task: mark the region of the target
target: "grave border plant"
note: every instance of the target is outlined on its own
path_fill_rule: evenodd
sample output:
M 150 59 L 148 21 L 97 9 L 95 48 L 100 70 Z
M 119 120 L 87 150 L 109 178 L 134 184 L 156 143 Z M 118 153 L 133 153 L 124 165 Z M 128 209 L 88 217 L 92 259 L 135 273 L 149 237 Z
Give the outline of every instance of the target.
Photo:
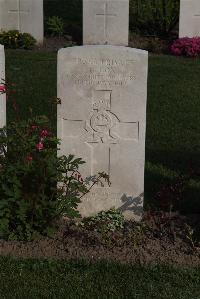
M 82 221 L 77 223 L 77 225 L 88 230 L 96 231 L 103 234 L 106 233 L 110 232 L 114 232 L 116 231 L 124 228 L 125 219 L 124 216 L 121 211 L 114 207 L 110 209 L 105 211 L 101 211 L 95 215 L 93 216 L 84 218 Z
M 191 38 L 187 37 L 183 37 L 183 38 L 176 39 L 172 44 L 170 49 L 172 54 L 176 56 L 185 56 L 191 58 L 192 58 L 200 56 L 200 37 L 195 37 Z
M 51 18 L 50 16 L 46 22 L 47 30 L 50 34 L 50 35 L 56 37 L 54 36 L 62 37 L 64 34 L 64 23 L 63 19 L 58 16 L 52 16 Z
M 59 141 L 53 134 L 50 128 L 50 122 L 46 116 L 39 116 L 27 121 L 12 122 L 6 127 L 0 130 L 0 146 L 1 150 L 0 161 L 0 219 L 0 238 L 11 240 L 25 240 L 29 241 L 39 237 L 42 235 L 47 236 L 52 234 L 57 227 L 58 220 L 63 216 L 71 218 L 80 217 L 77 207 L 80 202 L 82 197 L 96 184 L 103 178 L 108 181 L 108 176 L 104 173 L 100 173 L 93 178 L 93 182 L 89 185 L 83 179 L 79 171 L 79 167 L 85 163 L 81 158 L 75 158 L 73 155 L 57 157 L 56 153 Z
M 0 44 L 4 45 L 6 48 L 17 49 L 24 49 L 29 50 L 33 49 L 36 43 L 36 40 L 31 34 L 27 33 L 21 33 L 17 30 L 10 30 L 8 31 L 0 31 Z
M 20 116 L 18 108 L 14 101 L 13 108 L 15 112 L 16 120 L 11 122 L 5 127 L 0 129 L 0 238 L 7 240 L 17 240 L 30 241 L 38 238 L 42 236 L 50 236 L 58 229 L 59 221 L 63 216 L 70 218 L 81 217 L 77 209 L 82 197 L 89 192 L 97 184 L 103 184 L 103 180 L 110 185 L 108 174 L 102 172 L 90 178 L 83 179 L 79 170 L 80 166 L 85 163 L 81 158 L 77 158 L 73 155 L 63 156 L 57 156 L 57 152 L 60 142 L 54 133 L 49 119 L 44 115 L 29 118 L 28 120 L 20 120 Z M 9 84 L 4 83 L 5 88 L 0 92 L 9 94 L 10 90 Z

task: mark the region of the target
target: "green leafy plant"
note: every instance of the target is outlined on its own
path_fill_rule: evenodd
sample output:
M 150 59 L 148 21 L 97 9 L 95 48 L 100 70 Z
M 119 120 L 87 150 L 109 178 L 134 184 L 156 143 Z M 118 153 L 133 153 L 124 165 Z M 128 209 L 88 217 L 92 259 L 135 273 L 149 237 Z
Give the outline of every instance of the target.
M 36 43 L 36 41 L 32 35 L 28 33 L 21 33 L 17 30 L 12 30 L 8 31 L 1 31 L 0 34 L 0 44 L 2 44 L 7 48 L 18 49 L 16 48 L 25 49 L 32 49 Z
M 109 184 L 110 184 L 109 180 L 109 176 L 105 173 L 101 172 L 94 176 L 88 177 L 84 180 L 78 170 L 80 165 L 86 163 L 80 158 L 74 158 L 73 154 L 66 157 L 64 155 L 58 158 L 57 171 L 57 181 L 59 182 L 57 190 L 57 195 L 58 205 L 57 207 L 58 215 L 61 215 L 69 217 L 75 217 L 80 216 L 77 210 L 77 205 L 81 202 L 81 198 L 85 195 L 90 192 L 94 185 L 99 184 L 104 187 L 102 180 L 103 179 Z
M 79 172 L 79 166 L 85 163 L 82 159 L 73 157 L 73 155 L 57 157 L 57 148 L 59 141 L 52 132 L 49 120 L 44 116 L 40 116 L 26 121 L 12 122 L 6 128 L 0 129 L 0 229 L 0 238 L 11 240 L 32 240 L 42 235 L 46 236 L 50 235 L 55 231 L 58 221 L 63 215 L 71 218 L 79 215 L 77 208 L 78 204 L 83 196 L 90 191 L 91 188 L 103 178 L 107 179 L 106 173 L 99 174 L 94 181 L 89 184 L 84 181 Z
M 55 16 L 51 16 L 53 17 L 49 17 L 47 21 L 47 25 L 49 33 L 53 36 L 59 36 L 59 37 L 63 36 L 64 32 L 64 22 L 61 17 Z
M 123 228 L 125 220 L 123 215 L 122 212 L 114 208 L 112 208 L 107 211 L 103 211 L 99 212 L 96 216 L 84 218 L 84 220 L 77 224 L 89 230 L 93 230 L 102 233 L 113 232 L 115 231 Z
M 48 1 L 50 0 L 44 0 L 44 9 L 45 15 L 47 18 L 54 16 L 59 16 L 64 21 L 65 27 L 65 33 L 72 36 L 74 41 L 78 42 L 78 44 L 81 44 L 82 42 L 82 0 L 75 0 L 71 1 L 67 0 L 54 0 Z M 46 30 L 48 33 L 47 29 L 48 27 L 46 23 Z

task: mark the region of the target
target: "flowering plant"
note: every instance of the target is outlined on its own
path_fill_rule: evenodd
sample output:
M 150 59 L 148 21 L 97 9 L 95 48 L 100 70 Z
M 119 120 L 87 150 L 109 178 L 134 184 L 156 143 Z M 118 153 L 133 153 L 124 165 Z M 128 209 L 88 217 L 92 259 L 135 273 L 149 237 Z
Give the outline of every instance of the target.
M 31 240 L 41 235 L 50 235 L 56 228 L 56 224 L 62 215 L 69 217 L 79 216 L 77 209 L 78 204 L 83 196 L 92 188 L 87 186 L 79 171 L 79 166 L 85 162 L 80 158 L 75 158 L 73 155 L 57 157 L 57 148 L 59 141 L 52 132 L 49 120 L 44 116 L 40 116 L 29 120 L 10 123 L 6 128 L 0 129 L 0 238 L 12 240 Z M 101 173 L 92 184 L 97 183 L 102 177 L 108 179 L 105 173 Z
M 0 95 L 6 93 L 6 84 L 5 80 L 0 78 L 1 82 L 0 80 Z
M 182 38 L 181 38 L 174 41 L 171 47 L 171 53 L 174 55 L 179 56 L 196 57 L 200 55 L 200 37 L 195 37 L 191 38 L 186 37 Z
M 0 84 L 0 94 L 2 94 L 6 92 L 6 88 L 4 84 Z
M 36 41 L 34 37 L 31 34 L 27 33 L 21 33 L 17 30 L 11 30 L 7 31 L 0 31 L 0 44 L 2 44 L 7 48 L 18 49 L 16 48 L 25 49 L 32 49 L 36 43 Z

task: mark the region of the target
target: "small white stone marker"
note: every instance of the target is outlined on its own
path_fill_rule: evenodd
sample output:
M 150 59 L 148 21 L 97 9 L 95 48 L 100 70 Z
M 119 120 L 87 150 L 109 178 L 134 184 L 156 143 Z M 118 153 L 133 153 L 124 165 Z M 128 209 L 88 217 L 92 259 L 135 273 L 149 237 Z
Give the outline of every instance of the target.
M 0 0 L 0 29 L 6 30 L 10 30 L 15 29 L 21 32 L 26 32 L 32 34 L 38 42 L 42 42 L 44 33 L 43 22 L 43 0 Z
M 0 128 L 4 127 L 6 124 L 6 94 L 4 93 L 5 85 L 5 61 L 4 46 L 0 45 Z
M 147 87 L 148 55 L 146 51 L 115 45 L 84 45 L 86 46 L 61 49 L 58 54 L 58 97 L 62 102 L 58 107 L 57 122 L 58 138 L 62 140 L 58 155 L 67 155 L 72 154 L 83 159 L 86 163 L 80 170 L 84 179 L 103 171 L 110 175 L 111 186 L 95 186 L 90 193 L 83 197 L 81 203 L 78 208 L 82 216 L 91 216 L 103 210 L 107 210 L 113 207 L 119 208 L 127 219 L 140 220 L 143 212 L 144 181 L 145 145 L 146 111 Z M 127 44 L 128 23 L 125 32 L 125 37 L 119 34 L 119 40 L 114 36 L 110 35 L 113 21 L 116 29 L 127 22 L 129 16 L 122 13 L 123 18 L 116 17 L 121 13 L 118 4 L 124 3 L 126 8 L 127 1 L 114 1 L 84 0 L 89 12 L 84 11 L 85 24 L 91 21 L 97 31 L 97 35 L 92 35 L 91 42 L 96 44 L 99 39 L 103 43 Z M 94 19 L 98 20 L 99 28 L 95 27 Z M 87 33 L 85 28 L 85 38 Z
M 129 0 L 83 0 L 83 45 L 103 45 L 107 44 L 112 45 L 121 45 L 128 46 L 128 41 L 129 5 Z
M 193 37 L 200 36 L 200 0 L 181 0 L 180 3 L 180 12 L 179 31 L 179 37 Z

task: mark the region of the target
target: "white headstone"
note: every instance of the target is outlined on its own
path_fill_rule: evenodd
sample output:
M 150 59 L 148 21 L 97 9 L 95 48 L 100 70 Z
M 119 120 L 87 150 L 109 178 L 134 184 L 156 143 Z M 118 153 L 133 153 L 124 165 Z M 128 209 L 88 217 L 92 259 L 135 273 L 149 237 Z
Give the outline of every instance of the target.
M 3 90 L 5 81 L 5 61 L 4 46 L 0 45 L 0 128 L 4 127 L 6 124 L 6 96 L 4 92 L 3 94 Z
M 83 45 L 102 45 L 106 44 L 113 45 L 123 45 L 127 47 L 128 43 L 129 5 L 129 0 L 83 0 Z
M 200 0 L 181 0 L 180 3 L 180 16 L 179 33 L 179 37 L 193 37 L 200 36 Z
M 111 186 L 96 186 L 83 200 L 79 207 L 82 216 L 90 216 L 102 210 L 106 210 L 114 206 L 124 212 L 126 218 L 133 218 L 137 220 L 141 218 L 142 213 L 144 186 L 145 140 L 146 114 L 147 81 L 148 56 L 146 51 L 116 46 L 84 46 L 62 49 L 58 52 L 58 96 L 61 100 L 61 105 L 58 105 L 58 137 L 62 140 L 59 154 L 73 154 L 84 159 L 87 164 L 80 170 L 84 178 L 91 176 L 103 171 L 110 175 Z
M 43 0 L 0 0 L 0 29 L 5 30 L 10 30 L 14 29 L 18 30 L 23 33 L 30 33 L 38 42 L 42 42 L 43 40 L 44 31 L 43 26 L 44 28 L 43 21 Z

